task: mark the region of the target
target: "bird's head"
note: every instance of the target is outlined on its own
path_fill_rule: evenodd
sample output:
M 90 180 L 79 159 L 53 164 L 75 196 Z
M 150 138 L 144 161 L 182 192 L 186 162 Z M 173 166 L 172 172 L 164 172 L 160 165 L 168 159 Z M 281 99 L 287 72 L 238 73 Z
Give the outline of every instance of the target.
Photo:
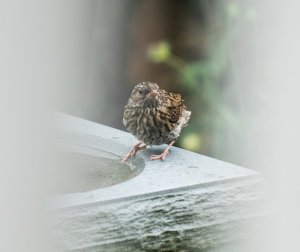
M 136 85 L 133 90 L 129 99 L 129 105 L 134 106 L 154 106 L 158 103 L 158 99 L 160 95 L 160 92 L 159 87 L 156 83 L 152 82 L 141 82 Z

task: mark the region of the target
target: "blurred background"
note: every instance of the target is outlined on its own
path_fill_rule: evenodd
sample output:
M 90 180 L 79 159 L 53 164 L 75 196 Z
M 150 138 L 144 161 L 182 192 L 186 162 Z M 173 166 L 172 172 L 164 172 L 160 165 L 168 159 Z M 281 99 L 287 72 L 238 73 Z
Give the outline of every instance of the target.
M 0 192 L 1 200 L 0 214 L 1 220 L 0 251 L 45 251 L 47 220 L 44 207 L 45 192 L 50 182 L 47 175 L 52 168 L 51 157 L 48 150 L 51 135 L 48 130 L 51 125 L 50 113 L 53 109 L 124 130 L 122 123 L 123 108 L 134 85 L 141 81 L 152 80 L 168 91 L 181 93 L 192 112 L 192 118 L 176 144 L 186 149 L 244 166 L 261 172 L 270 186 L 270 207 L 278 214 L 262 227 L 263 238 L 258 251 L 299 251 L 299 200 L 300 128 L 299 113 L 300 17 L 299 13 L 300 3 L 296 0 L 279 1 L 269 0 L 245 1 L 229 0 L 89 0 L 59 0 L 45 1 L 30 0 L 26 1 L 0 1 L 0 68 L 1 160 Z
M 181 93 L 192 113 L 192 117 L 187 128 L 183 132 L 176 145 L 180 147 L 206 155 L 245 166 L 249 166 L 248 154 L 243 145 L 248 141 L 247 130 L 256 130 L 255 118 L 259 113 L 261 103 L 265 102 L 262 89 L 254 89 L 254 83 L 258 81 L 259 67 L 259 45 L 257 27 L 262 18 L 258 6 L 251 1 L 185 0 L 145 0 L 139 1 L 131 0 L 91 1 L 90 24 L 80 38 L 71 39 L 70 43 L 80 43 L 76 40 L 88 40 L 84 79 L 77 80 L 79 86 L 70 85 L 68 92 L 70 101 L 65 103 L 59 110 L 100 123 L 124 130 L 122 123 L 123 108 L 134 85 L 142 81 L 154 81 L 167 91 Z

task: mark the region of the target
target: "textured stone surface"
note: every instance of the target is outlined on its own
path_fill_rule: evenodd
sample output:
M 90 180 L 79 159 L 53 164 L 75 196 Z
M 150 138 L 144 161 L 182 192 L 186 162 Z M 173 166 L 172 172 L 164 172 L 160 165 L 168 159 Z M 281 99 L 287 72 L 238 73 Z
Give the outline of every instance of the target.
M 263 215 L 261 204 L 263 197 L 263 179 L 256 172 L 197 154 L 174 148 L 166 161 L 149 161 L 150 154 L 162 149 L 158 147 L 139 154 L 137 158 L 143 160 L 144 170 L 136 177 L 120 184 L 87 192 L 55 196 L 51 202 L 51 206 L 53 210 L 53 223 L 59 247 L 69 250 L 94 251 L 194 251 L 246 239 L 252 235 L 243 228 L 245 224 Z M 58 130 L 61 140 L 70 143 L 94 147 L 120 155 L 124 154 L 135 140 L 127 133 L 80 119 L 63 115 L 55 115 L 59 123 Z

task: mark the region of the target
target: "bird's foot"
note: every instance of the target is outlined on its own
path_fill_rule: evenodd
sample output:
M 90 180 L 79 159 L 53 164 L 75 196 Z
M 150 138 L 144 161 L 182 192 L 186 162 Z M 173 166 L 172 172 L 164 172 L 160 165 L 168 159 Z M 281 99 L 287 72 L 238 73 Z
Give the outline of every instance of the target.
M 151 155 L 150 160 L 162 160 L 162 161 L 168 156 L 169 152 L 170 151 L 166 150 L 164 152 L 159 155 Z
M 145 144 L 141 142 L 138 143 L 134 145 L 133 146 L 127 154 L 122 158 L 122 162 L 124 162 L 128 160 L 129 158 L 134 157 L 139 150 L 142 150 L 146 148 L 146 144 Z
M 151 155 L 150 160 L 162 160 L 162 161 L 168 156 L 169 152 L 169 150 L 171 147 L 175 142 L 175 140 L 171 142 L 163 152 L 159 155 Z

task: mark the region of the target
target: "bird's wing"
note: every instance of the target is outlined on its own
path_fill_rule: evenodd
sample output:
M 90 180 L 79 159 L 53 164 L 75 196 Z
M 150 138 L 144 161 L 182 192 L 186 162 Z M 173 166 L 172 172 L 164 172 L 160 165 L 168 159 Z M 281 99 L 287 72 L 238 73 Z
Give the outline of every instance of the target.
M 169 130 L 173 130 L 177 125 L 179 120 L 183 113 L 183 112 L 186 108 L 183 102 L 184 102 L 180 94 L 178 94 L 168 93 L 163 90 L 163 94 L 161 95 L 162 99 L 158 111 L 159 109 L 161 119 L 165 121 L 168 125 Z

